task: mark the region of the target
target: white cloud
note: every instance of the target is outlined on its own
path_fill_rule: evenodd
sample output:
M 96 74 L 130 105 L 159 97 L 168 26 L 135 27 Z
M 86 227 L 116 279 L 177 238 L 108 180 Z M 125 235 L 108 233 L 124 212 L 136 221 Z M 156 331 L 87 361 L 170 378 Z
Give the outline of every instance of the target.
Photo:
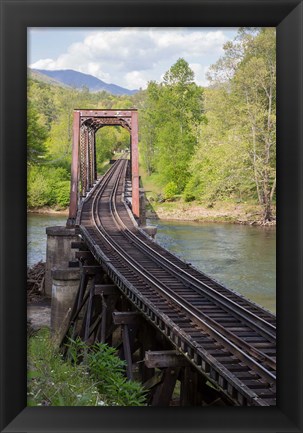
M 142 89 L 146 88 L 148 79 L 144 76 L 144 73 L 137 71 L 131 71 L 126 74 L 125 78 L 127 85 L 127 87 L 133 89 L 137 89 L 142 88 Z
M 51 70 L 56 69 L 56 62 L 52 59 L 46 58 L 48 59 L 42 59 L 30 65 L 30 67 L 37 69 L 42 69 Z
M 53 59 L 49 58 L 41 59 L 30 65 L 34 69 L 72 69 L 93 75 L 105 81 L 131 88 L 145 87 L 148 80 L 160 81 L 162 75 L 175 63 L 178 58 L 182 57 L 191 64 L 196 74 L 198 83 L 205 84 L 205 70 L 212 58 L 216 58 L 221 54 L 223 45 L 228 39 L 222 30 L 213 31 L 209 30 L 186 29 L 140 28 L 125 28 L 121 29 L 105 29 L 92 32 L 85 37 L 83 41 L 71 44 L 66 52 Z
M 208 82 L 206 78 L 206 73 L 208 69 L 208 66 L 202 66 L 201 64 L 195 63 L 190 63 L 189 65 L 190 67 L 193 71 L 195 75 L 195 82 L 199 85 L 204 86 L 208 85 Z

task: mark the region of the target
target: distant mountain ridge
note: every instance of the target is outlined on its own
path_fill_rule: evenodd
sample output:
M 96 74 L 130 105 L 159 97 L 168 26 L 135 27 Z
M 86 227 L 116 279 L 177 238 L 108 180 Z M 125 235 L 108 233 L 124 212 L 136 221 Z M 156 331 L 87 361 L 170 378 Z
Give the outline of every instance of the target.
M 71 90 L 71 87 L 49 76 L 42 73 L 38 72 L 38 70 L 30 69 L 32 68 L 27 68 L 28 76 L 33 79 L 36 80 L 49 84 L 65 88 L 70 88 Z
M 115 84 L 109 84 L 91 75 L 75 71 L 70 69 L 62 70 L 51 70 L 35 69 L 31 69 L 31 71 L 36 72 L 40 74 L 45 75 L 56 81 L 73 88 L 80 89 L 85 86 L 92 92 L 105 91 L 114 95 L 131 95 L 137 92 L 139 90 L 130 90 L 122 87 Z

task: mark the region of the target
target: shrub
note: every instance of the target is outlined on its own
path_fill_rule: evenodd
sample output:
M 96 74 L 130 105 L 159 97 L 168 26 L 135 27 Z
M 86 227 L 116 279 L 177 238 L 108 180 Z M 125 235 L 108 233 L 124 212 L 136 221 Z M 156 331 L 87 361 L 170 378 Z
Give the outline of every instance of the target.
M 27 203 L 29 208 L 36 207 L 41 207 L 45 206 L 49 204 L 51 191 L 50 192 L 49 184 L 47 180 L 43 175 L 44 174 L 37 172 L 35 169 L 31 168 L 30 173 L 28 178 L 27 199 Z
M 164 189 L 164 196 L 165 200 L 170 200 L 174 198 L 178 193 L 178 187 L 176 183 L 172 181 L 168 183 L 167 183 Z
M 75 363 L 80 359 L 84 359 L 90 373 L 97 385 L 98 390 L 101 394 L 106 396 L 107 401 L 112 405 L 125 406 L 140 406 L 144 404 L 145 400 L 145 392 L 139 382 L 129 381 L 125 376 L 125 367 L 126 363 L 117 357 L 116 350 L 106 344 L 100 343 L 96 343 L 92 346 L 88 348 L 81 340 L 77 339 L 69 344 L 69 354 Z
M 56 183 L 55 195 L 56 197 L 56 202 L 55 204 L 60 208 L 64 208 L 68 206 L 69 205 L 70 197 L 70 181 L 60 181 Z
M 69 193 L 70 189 L 69 172 L 64 168 L 60 167 L 38 166 L 29 166 L 28 177 L 27 202 L 29 208 L 37 208 L 45 206 L 56 206 L 60 208 L 66 207 L 69 202 Z

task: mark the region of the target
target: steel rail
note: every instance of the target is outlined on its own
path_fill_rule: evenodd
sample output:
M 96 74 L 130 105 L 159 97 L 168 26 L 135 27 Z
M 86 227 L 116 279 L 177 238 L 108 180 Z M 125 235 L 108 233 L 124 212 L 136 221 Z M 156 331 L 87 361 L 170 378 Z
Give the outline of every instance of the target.
M 231 331 L 221 325 L 208 314 L 202 311 L 193 305 L 188 301 L 184 298 L 180 297 L 194 310 L 203 316 L 209 321 L 214 324 L 220 329 L 222 333 L 230 335 L 230 340 L 235 342 L 235 343 L 241 340 L 243 345 L 246 349 L 260 360 L 265 361 L 274 369 L 276 369 L 276 363 L 274 359 L 265 354 L 242 339 Z M 251 329 L 258 333 L 258 335 L 262 336 L 266 338 L 271 342 L 275 342 L 274 334 L 266 332 L 263 327 L 259 327 L 254 324 L 251 320 L 247 320 L 247 317 L 245 315 L 241 315 L 230 307 L 226 307 L 226 304 L 224 303 L 222 308 L 222 303 L 220 303 L 220 298 L 213 298 L 212 296 L 208 296 L 202 289 L 201 291 L 204 297 L 208 299 L 211 298 L 215 299 L 214 303 L 220 308 L 224 311 L 230 314 L 234 317 L 240 320 L 245 324 L 249 323 Z M 173 263 L 171 267 L 165 263 L 165 264 L 162 263 L 160 258 L 155 258 L 155 261 L 163 268 L 171 272 L 175 278 L 183 283 L 188 283 L 188 280 L 179 276 L 177 272 L 178 266 L 175 270 L 173 267 L 174 265 Z M 150 251 L 143 248 L 138 248 L 142 251 L 150 256 L 153 261 L 154 258 Z M 162 258 L 166 261 L 168 260 L 164 257 Z M 188 287 L 192 288 L 191 283 Z M 127 236 L 127 233 L 122 233 L 126 236 Z M 131 240 L 134 238 L 130 237 L 128 238 Z M 195 289 L 199 289 L 199 287 L 194 287 Z M 160 254 L 156 252 L 159 256 Z
M 104 190 L 105 186 L 96 194 L 93 200 L 92 207 L 92 213 L 96 228 L 101 235 L 111 247 L 115 249 L 118 254 L 134 269 L 154 286 L 167 297 L 184 310 L 196 321 L 200 324 L 201 328 L 211 334 L 215 340 L 225 344 L 223 345 L 229 349 L 229 351 L 246 363 L 246 365 L 259 373 L 261 377 L 266 378 L 267 381 L 272 382 L 276 378 L 274 374 L 260 364 L 253 358 L 243 351 L 240 347 L 233 343 L 216 329 L 211 326 L 200 317 L 200 310 L 198 315 L 192 311 L 192 309 L 184 305 L 184 300 L 180 301 L 176 296 L 171 294 L 171 291 L 168 287 L 157 281 L 155 283 L 155 279 L 149 272 L 148 276 L 145 269 L 137 263 L 132 263 L 135 261 L 112 239 L 108 239 L 109 235 L 107 234 L 106 229 L 101 222 L 99 216 L 98 211 L 96 211 L 96 204 L 98 201 L 102 191 Z M 122 168 L 117 176 L 114 189 L 112 189 L 109 202 L 110 210 L 113 213 L 112 206 L 114 202 L 113 198 L 119 185 L 119 181 L 122 175 L 123 167 Z M 102 226 L 104 233 L 100 229 Z M 239 339 L 240 343 L 244 341 Z
M 272 324 L 238 304 L 234 301 L 223 294 L 218 292 L 206 283 L 201 281 L 168 259 L 152 248 L 129 229 L 118 215 L 120 223 L 123 227 L 125 236 L 132 240 L 135 240 L 138 248 L 148 254 L 163 267 L 173 272 L 182 281 L 195 289 L 216 301 L 234 315 L 236 313 L 242 319 L 250 323 L 251 327 L 256 330 L 262 335 L 274 342 L 276 341 L 276 327 Z M 124 202 L 123 203 L 127 210 L 127 208 Z M 178 274 L 175 273 L 177 269 Z M 203 288 L 206 287 L 207 291 Z
M 141 266 L 142 269 L 144 269 L 144 274 L 147 274 L 155 281 L 159 284 L 164 286 L 169 293 L 173 293 L 172 298 L 177 299 L 178 298 L 182 306 L 187 306 L 187 311 L 190 311 L 195 319 L 203 317 L 206 324 L 205 319 L 218 329 L 219 328 L 221 334 L 228 337 L 228 341 L 231 341 L 241 347 L 241 349 L 245 348 L 255 356 L 258 360 L 264 362 L 265 360 L 267 364 L 274 369 L 276 368 L 276 364 L 274 360 L 255 348 L 245 341 L 221 325 L 206 314 L 201 311 L 194 306 L 183 297 L 175 293 L 166 285 L 153 276 L 146 269 Z M 115 187 L 112 192 L 111 196 L 110 205 L 110 210 L 114 218 L 117 228 L 123 227 L 123 235 L 125 235 L 125 228 L 127 229 L 120 216 L 117 210 L 116 201 L 112 199 L 119 185 L 118 186 L 119 179 L 118 179 Z M 173 277 L 178 279 L 178 275 L 175 270 Z M 274 374 L 270 377 L 275 379 Z M 129 254 L 128 256 L 133 260 Z M 234 313 L 232 310 L 232 314 Z

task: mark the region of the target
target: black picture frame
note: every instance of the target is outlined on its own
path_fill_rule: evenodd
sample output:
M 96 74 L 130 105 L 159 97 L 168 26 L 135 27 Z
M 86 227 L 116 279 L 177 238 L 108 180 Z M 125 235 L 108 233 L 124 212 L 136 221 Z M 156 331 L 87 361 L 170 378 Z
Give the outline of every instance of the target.
M 302 182 L 302 25 L 303 9 L 302 0 L 169 0 L 155 1 L 135 0 L 87 1 L 71 0 L 57 1 L 1 0 L 1 132 L 0 163 L 1 261 L 1 299 L 1 432 L 133 432 L 183 432 L 251 432 L 265 433 L 269 432 L 294 433 L 302 432 L 302 349 Z M 277 193 L 278 202 L 277 223 L 277 264 L 278 378 L 277 407 L 168 408 L 62 407 L 26 407 L 26 171 L 26 129 L 27 27 L 99 27 L 104 26 L 151 26 L 162 27 L 195 26 L 200 27 L 277 26 L 277 66 L 278 70 L 277 109 L 278 176 Z

